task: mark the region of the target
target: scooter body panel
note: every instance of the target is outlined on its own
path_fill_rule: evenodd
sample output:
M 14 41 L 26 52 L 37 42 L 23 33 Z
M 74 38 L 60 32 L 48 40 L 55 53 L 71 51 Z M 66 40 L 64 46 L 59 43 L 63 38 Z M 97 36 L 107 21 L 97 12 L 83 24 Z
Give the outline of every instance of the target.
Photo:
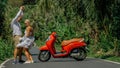
M 63 51 L 64 50 L 70 51 L 76 48 L 78 48 L 86 46 L 86 43 L 84 42 L 75 42 L 71 43 L 67 45 L 62 47 Z
M 40 51 L 47 50 L 48 50 L 48 47 L 45 45 L 39 48 Z

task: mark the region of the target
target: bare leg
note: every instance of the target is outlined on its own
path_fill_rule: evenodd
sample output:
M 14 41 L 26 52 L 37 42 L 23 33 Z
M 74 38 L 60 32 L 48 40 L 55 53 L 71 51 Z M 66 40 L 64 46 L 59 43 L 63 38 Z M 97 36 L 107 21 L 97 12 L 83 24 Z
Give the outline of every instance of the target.
M 15 48 L 14 51 L 14 61 L 18 61 L 17 60 L 18 48 Z
M 13 64 L 16 64 L 17 62 L 17 57 L 19 53 L 19 48 L 16 47 L 14 50 L 14 60 Z
M 28 63 L 33 63 L 33 59 L 30 53 L 28 48 L 24 48 L 25 53 Z
M 30 59 L 32 63 L 33 61 L 33 59 L 31 55 L 30 54 Z
M 14 52 L 14 64 L 18 63 L 17 62 L 17 56 L 19 56 L 19 61 L 23 60 L 22 59 L 22 52 L 20 48 L 16 47 L 19 42 L 19 40 L 20 36 L 14 36 L 13 38 L 15 47 Z
M 30 50 L 28 50 L 30 61 L 33 62 L 33 60 L 32 56 L 29 51 Z
M 19 48 L 19 56 L 18 54 L 19 58 L 19 61 L 22 61 L 22 56 L 23 48 L 21 48 L 23 47 Z
M 28 50 L 28 48 L 24 48 L 24 52 L 26 56 L 27 60 L 27 61 L 31 61 L 30 56 Z

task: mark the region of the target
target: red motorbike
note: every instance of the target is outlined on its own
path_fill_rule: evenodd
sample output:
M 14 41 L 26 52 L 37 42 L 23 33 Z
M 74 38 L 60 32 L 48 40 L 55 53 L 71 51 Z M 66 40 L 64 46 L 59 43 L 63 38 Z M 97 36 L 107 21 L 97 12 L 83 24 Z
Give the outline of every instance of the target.
M 40 52 L 38 58 L 39 60 L 43 62 L 48 61 L 51 57 L 52 54 L 53 58 L 58 58 L 71 57 L 78 61 L 81 61 L 85 59 L 87 55 L 86 49 L 86 45 L 88 45 L 83 41 L 85 40 L 80 41 L 76 41 L 66 44 L 68 45 L 63 45 L 61 46 L 62 48 L 61 52 L 56 52 L 56 50 L 54 46 L 54 44 L 56 41 L 57 36 L 56 38 L 57 35 L 56 32 L 53 32 L 49 37 L 47 40 L 45 45 L 39 48 Z

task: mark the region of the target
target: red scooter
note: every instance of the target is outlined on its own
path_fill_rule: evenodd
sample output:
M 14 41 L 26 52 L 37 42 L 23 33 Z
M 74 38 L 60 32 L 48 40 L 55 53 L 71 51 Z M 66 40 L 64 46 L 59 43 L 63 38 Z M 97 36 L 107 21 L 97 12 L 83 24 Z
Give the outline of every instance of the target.
M 87 55 L 86 48 L 85 50 L 86 44 L 84 41 L 78 41 L 72 42 L 66 45 L 62 46 L 62 48 L 61 52 L 57 53 L 59 52 L 56 52 L 56 50 L 54 46 L 55 41 L 56 43 L 56 37 L 57 39 L 56 34 L 57 36 L 56 32 L 53 32 L 49 37 L 47 40 L 45 45 L 39 48 L 40 52 L 38 58 L 39 60 L 43 62 L 48 61 L 51 57 L 52 54 L 53 58 L 60 58 L 67 57 L 71 57 L 78 61 L 81 61 L 85 59 Z

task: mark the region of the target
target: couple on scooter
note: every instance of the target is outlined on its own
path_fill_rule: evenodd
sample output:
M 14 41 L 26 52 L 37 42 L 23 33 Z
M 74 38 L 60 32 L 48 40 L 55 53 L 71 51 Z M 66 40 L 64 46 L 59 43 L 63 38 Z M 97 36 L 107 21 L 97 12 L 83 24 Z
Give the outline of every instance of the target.
M 13 31 L 13 38 L 15 47 L 14 52 L 14 60 L 13 64 L 16 64 L 17 62 L 21 63 L 22 62 L 23 64 L 24 61 L 22 59 L 22 54 L 21 56 L 23 50 L 27 59 L 28 60 L 24 63 L 33 63 L 33 60 L 31 55 L 29 51 L 29 46 L 30 48 L 32 44 L 33 46 L 34 41 L 33 30 L 32 26 L 30 24 L 30 20 L 28 19 L 25 20 L 26 30 L 25 28 L 25 33 L 23 37 L 21 37 L 22 35 L 21 27 L 20 22 L 23 16 L 23 12 L 25 8 L 24 6 L 21 6 L 19 11 L 15 17 L 15 19 L 14 17 L 11 23 L 11 27 Z M 17 61 L 17 54 L 19 57 L 19 61 Z

